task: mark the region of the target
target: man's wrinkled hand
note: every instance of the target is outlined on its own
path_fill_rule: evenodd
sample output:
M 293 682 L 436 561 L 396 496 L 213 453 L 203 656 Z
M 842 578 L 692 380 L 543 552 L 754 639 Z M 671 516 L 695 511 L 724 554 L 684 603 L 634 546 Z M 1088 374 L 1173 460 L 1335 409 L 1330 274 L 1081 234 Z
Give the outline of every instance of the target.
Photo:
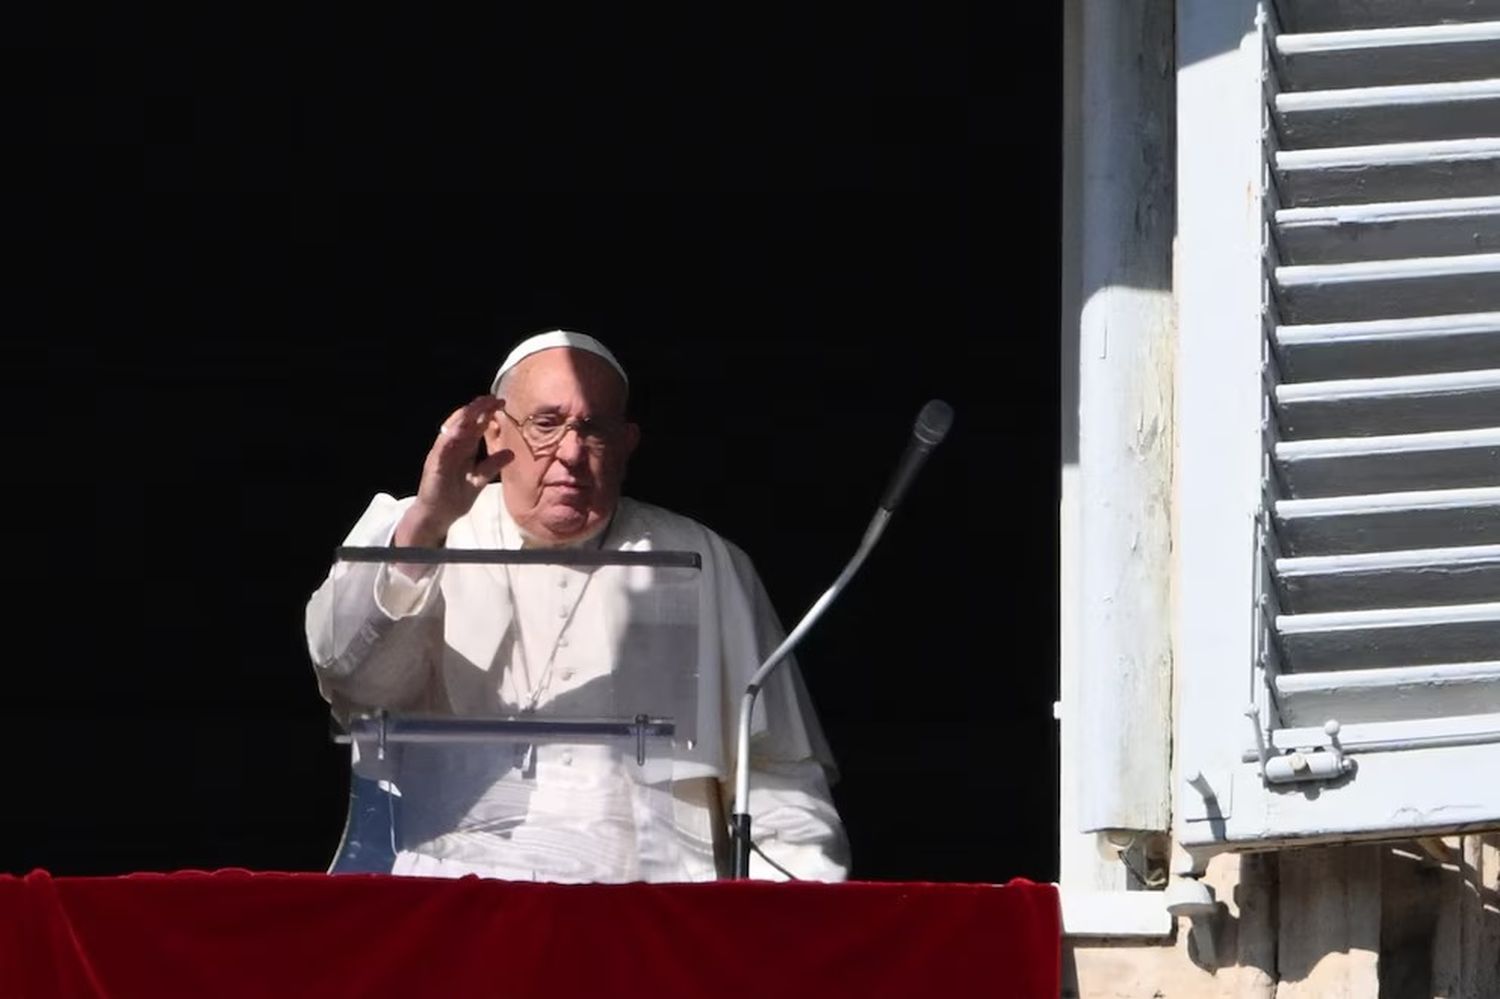
M 433 547 L 442 541 L 452 523 L 467 513 L 481 492 L 513 457 L 513 453 L 503 449 L 487 456 L 481 453 L 485 431 L 499 415 L 504 402 L 491 395 L 482 395 L 454 411 L 441 425 L 437 436 L 425 460 L 416 500 L 398 526 L 394 540 L 397 546 Z

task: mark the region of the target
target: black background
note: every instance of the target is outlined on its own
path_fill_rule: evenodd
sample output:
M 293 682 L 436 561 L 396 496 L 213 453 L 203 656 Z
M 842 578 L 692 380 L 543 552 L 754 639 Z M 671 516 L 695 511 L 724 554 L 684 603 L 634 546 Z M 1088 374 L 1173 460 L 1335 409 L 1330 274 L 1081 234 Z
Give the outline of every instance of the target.
M 636 54 L 616 55 L 630 81 L 676 85 L 637 99 L 605 87 L 589 98 L 365 97 L 337 91 L 238 96 L 180 79 L 145 96 L 74 105 L 68 157 L 104 152 L 132 166 L 101 187 L 76 184 L 50 205 L 36 259 L 49 275 L 42 314 L 15 331 L 4 376 L 10 443 L 11 636 L 0 738 L 7 782 L 2 869 L 77 874 L 226 867 L 317 871 L 328 864 L 343 824 L 346 768 L 306 661 L 301 612 L 336 546 L 375 491 L 409 494 L 439 420 L 480 391 L 516 338 L 563 325 L 599 335 L 631 371 L 642 438 L 627 492 L 705 521 L 751 553 L 788 628 L 830 583 L 856 545 L 924 401 L 948 399 L 957 419 L 859 577 L 797 653 L 844 774 L 835 790 L 861 878 L 985 881 L 1056 876 L 1057 345 L 1059 281 L 1060 16 L 1043 9 L 1024 47 L 976 17 L 874 7 L 821 41 L 765 25 L 749 36 L 719 26 L 686 53 L 695 72 L 743 86 L 711 96 Z M 768 97 L 742 76 L 780 63 L 798 85 Z

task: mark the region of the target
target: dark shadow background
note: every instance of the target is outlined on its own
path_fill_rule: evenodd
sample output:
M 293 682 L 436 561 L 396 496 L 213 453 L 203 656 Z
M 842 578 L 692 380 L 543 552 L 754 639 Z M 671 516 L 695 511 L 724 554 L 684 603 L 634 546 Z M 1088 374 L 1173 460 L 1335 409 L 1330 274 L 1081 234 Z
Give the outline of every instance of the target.
M 788 628 L 830 583 L 858 542 L 923 402 L 937 396 L 953 404 L 957 420 L 859 577 L 797 653 L 844 773 L 836 791 L 861 879 L 996 881 L 1056 877 L 1055 742 L 1060 15 L 1042 10 L 1029 54 L 987 48 L 999 26 L 926 14 L 921 31 L 887 9 L 836 50 L 856 76 L 839 76 L 818 43 L 767 55 L 720 35 L 722 51 L 697 54 L 722 72 L 785 55 L 845 96 L 667 98 L 453 104 L 445 98 L 222 97 L 179 86 L 139 100 L 106 99 L 68 142 L 144 162 L 144 178 L 57 199 L 36 254 L 50 273 L 45 314 L 12 339 L 1 383 L 8 409 L 12 633 L 0 733 L 7 785 L 0 869 L 72 875 L 189 868 L 324 869 L 340 836 L 347 776 L 305 658 L 301 609 L 343 536 L 375 491 L 410 493 L 439 420 L 487 385 L 495 366 L 520 335 L 563 324 L 600 335 L 630 369 L 643 436 L 627 491 L 705 521 L 751 553 Z

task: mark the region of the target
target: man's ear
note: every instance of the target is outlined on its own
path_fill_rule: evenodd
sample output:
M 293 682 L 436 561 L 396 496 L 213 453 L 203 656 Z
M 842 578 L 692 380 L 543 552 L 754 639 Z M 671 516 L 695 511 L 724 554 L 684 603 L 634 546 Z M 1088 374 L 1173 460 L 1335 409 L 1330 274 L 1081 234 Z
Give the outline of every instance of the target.
M 627 422 L 623 428 L 625 455 L 627 458 L 631 456 L 639 444 L 641 436 L 640 426 L 633 422 Z
M 483 435 L 486 453 L 492 455 L 498 452 L 502 447 L 503 428 L 499 416 L 495 414 L 484 428 Z

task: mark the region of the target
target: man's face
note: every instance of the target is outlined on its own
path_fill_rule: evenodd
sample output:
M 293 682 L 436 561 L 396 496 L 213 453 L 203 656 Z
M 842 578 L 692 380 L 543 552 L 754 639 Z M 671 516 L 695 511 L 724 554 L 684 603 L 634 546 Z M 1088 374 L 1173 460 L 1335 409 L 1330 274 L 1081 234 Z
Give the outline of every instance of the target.
M 501 472 L 502 493 L 509 513 L 527 535 L 544 544 L 558 544 L 587 538 L 601 529 L 615 509 L 629 458 L 639 440 L 639 427 L 625 422 L 626 388 L 618 373 L 604 360 L 587 351 L 556 347 L 527 357 L 510 372 L 503 390 L 503 412 L 497 414 L 484 435 L 490 453 L 505 449 L 515 455 Z M 585 434 L 571 424 L 554 444 L 539 447 L 527 439 L 571 421 L 581 421 L 596 432 Z

